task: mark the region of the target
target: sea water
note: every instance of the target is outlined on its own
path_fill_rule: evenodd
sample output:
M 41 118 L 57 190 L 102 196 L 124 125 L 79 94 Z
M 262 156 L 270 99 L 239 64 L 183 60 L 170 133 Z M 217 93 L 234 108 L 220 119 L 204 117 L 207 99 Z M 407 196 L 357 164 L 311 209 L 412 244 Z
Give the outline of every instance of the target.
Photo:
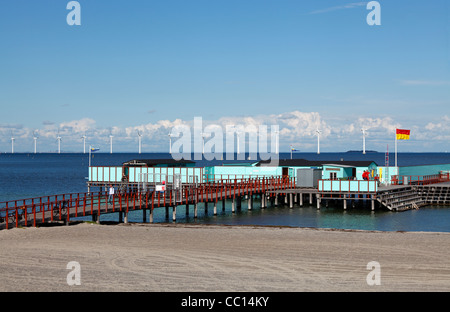
M 224 211 L 220 201 L 217 206 L 217 216 L 213 212 L 213 205 L 209 203 L 207 211 L 202 203 L 198 205 L 198 217 L 194 218 L 193 204 L 187 211 L 185 205 L 177 207 L 176 223 L 204 224 L 281 226 L 382 231 L 409 231 L 450 232 L 450 206 L 429 206 L 403 212 L 394 212 L 381 208 L 372 211 L 369 205 L 342 210 L 342 204 L 323 206 L 318 210 L 305 199 L 303 207 L 296 205 L 292 209 L 284 205 L 261 208 L 258 199 L 255 199 L 252 211 L 248 209 L 244 199 L 241 209 L 231 213 L 231 201 L 226 201 Z M 13 154 L 0 154 L 0 202 L 67 193 L 83 193 L 87 191 L 87 182 L 89 154 L 77 153 L 63 153 L 59 154 L 45 153 L 17 153 Z M 123 162 L 134 159 L 147 159 L 170 158 L 168 153 L 150 153 L 146 154 L 128 153 L 93 153 L 91 160 L 92 166 L 120 166 Z M 296 153 L 292 157 L 313 160 L 372 160 L 382 166 L 385 162 L 385 153 L 369 153 L 365 155 L 361 153 Z M 402 166 L 450 163 L 450 153 L 398 153 L 398 164 Z M 165 208 L 156 208 L 154 212 L 154 223 L 172 222 L 172 208 L 167 215 Z M 143 218 L 142 210 L 129 212 L 128 222 L 142 222 Z M 207 161 L 201 160 L 196 162 L 196 166 L 218 165 L 223 164 L 222 160 Z M 118 213 L 100 216 L 102 221 L 118 221 Z M 290 159 L 290 153 L 280 154 L 280 158 Z

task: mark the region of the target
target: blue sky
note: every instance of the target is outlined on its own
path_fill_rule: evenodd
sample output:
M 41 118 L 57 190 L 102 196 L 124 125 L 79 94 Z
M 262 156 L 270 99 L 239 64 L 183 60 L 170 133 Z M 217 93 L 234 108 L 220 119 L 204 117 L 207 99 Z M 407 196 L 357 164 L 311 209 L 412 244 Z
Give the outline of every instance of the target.
M 0 7 L 0 101 L 2 109 L 0 120 L 0 152 L 11 152 L 11 133 L 15 138 L 15 152 L 33 151 L 33 130 L 39 132 L 38 151 L 47 152 L 57 150 L 56 137 L 58 130 L 63 139 L 62 151 L 82 151 L 80 135 L 87 134 L 89 143 L 109 152 L 109 134 L 114 134 L 114 151 L 137 151 L 137 128 L 143 132 L 143 152 L 169 151 L 167 134 L 174 125 L 182 123 L 191 124 L 194 117 L 202 117 L 205 124 L 276 124 L 280 126 L 280 151 L 287 151 L 290 143 L 303 152 L 316 151 L 315 128 L 322 129 L 321 151 L 343 151 L 362 148 L 361 127 L 368 128 L 367 148 L 385 151 L 387 143 L 393 147 L 395 127 L 411 129 L 411 140 L 401 144 L 402 151 L 450 151 L 450 3 L 446 0 L 414 1 L 398 0 L 381 1 L 381 26 L 368 26 L 366 2 L 329 0 L 312 1 L 284 0 L 215 0 L 117 1 L 81 0 L 81 26 L 69 26 L 66 22 L 68 0 L 3 1 Z

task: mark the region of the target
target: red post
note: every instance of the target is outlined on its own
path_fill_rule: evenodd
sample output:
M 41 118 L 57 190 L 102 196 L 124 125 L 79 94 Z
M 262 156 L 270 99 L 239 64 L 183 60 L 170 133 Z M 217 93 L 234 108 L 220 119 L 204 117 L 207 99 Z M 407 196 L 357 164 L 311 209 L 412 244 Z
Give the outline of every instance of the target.
M 53 221 L 53 205 L 49 200 L 49 203 L 48 203 L 50 206 L 51 218 L 52 223 Z
M 70 221 L 70 212 L 71 202 L 69 202 L 69 204 L 67 206 L 67 223 L 71 222 Z
M 45 207 L 43 205 L 42 201 L 42 197 L 40 197 L 40 204 L 39 204 L 40 206 L 40 210 L 42 214 L 42 222 L 43 224 L 45 220 L 44 215 Z
M 152 194 L 152 212 L 154 208 L 154 195 L 155 195 L 153 191 Z
M 5 216 L 6 225 L 6 229 L 8 229 L 9 224 L 8 220 L 9 222 L 8 206 L 8 202 L 6 202 L 5 213 L 6 213 Z
M 32 203 L 33 217 L 33 226 L 36 227 L 36 208 L 34 204 L 34 199 L 32 199 Z
M 23 211 L 24 209 L 23 213 L 25 221 L 25 226 L 27 226 L 27 208 L 25 202 L 25 200 L 23 200 Z
M 78 214 L 79 200 L 80 195 L 81 194 L 77 193 L 76 205 L 75 208 L 76 206 L 76 211 L 75 215 L 77 218 Z

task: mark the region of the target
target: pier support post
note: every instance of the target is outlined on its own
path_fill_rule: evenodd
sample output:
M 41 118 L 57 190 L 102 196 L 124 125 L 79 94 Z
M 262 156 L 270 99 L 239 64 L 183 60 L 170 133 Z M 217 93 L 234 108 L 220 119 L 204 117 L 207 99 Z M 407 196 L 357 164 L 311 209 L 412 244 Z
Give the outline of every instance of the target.
M 153 223 L 153 209 L 150 208 L 149 211 L 149 223 Z
M 232 213 L 235 213 L 235 197 L 232 198 L 231 207 Z
M 303 206 L 303 193 L 300 193 L 299 196 L 299 205 L 302 206 Z
M 265 194 L 262 193 L 261 196 L 261 208 L 265 208 L 265 203 L 266 199 Z
M 127 224 L 128 222 L 128 214 L 125 210 L 124 212 L 124 223 Z
M 317 209 L 320 209 L 321 201 L 320 195 L 318 193 L 317 195 Z
M 248 210 L 252 210 L 252 195 L 248 195 Z
M 343 195 L 343 209 L 346 210 L 347 208 L 347 200 L 346 195 Z
M 313 201 L 313 195 L 311 192 L 309 195 L 309 204 L 312 205 Z
M 279 196 L 276 192 L 275 197 L 275 206 L 278 206 L 278 196 Z
M 289 207 L 292 208 L 293 208 L 293 193 L 290 193 L 289 196 Z
M 173 214 L 172 219 L 174 223 L 176 220 L 176 205 L 174 205 L 173 208 Z
M 374 211 L 375 210 L 375 206 L 374 195 L 371 195 L 371 210 Z
M 194 218 L 197 218 L 198 212 L 198 204 L 199 203 L 195 202 L 194 207 Z
M 217 202 L 215 199 L 214 204 L 214 215 L 217 215 Z

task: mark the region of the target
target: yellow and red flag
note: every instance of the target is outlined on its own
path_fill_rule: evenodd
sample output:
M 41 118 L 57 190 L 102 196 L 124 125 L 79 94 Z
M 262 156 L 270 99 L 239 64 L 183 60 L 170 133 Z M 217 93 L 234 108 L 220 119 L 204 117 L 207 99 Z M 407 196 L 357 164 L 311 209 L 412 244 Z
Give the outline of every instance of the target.
M 398 129 L 396 129 L 396 139 L 399 140 L 409 140 L 410 136 L 410 130 Z

